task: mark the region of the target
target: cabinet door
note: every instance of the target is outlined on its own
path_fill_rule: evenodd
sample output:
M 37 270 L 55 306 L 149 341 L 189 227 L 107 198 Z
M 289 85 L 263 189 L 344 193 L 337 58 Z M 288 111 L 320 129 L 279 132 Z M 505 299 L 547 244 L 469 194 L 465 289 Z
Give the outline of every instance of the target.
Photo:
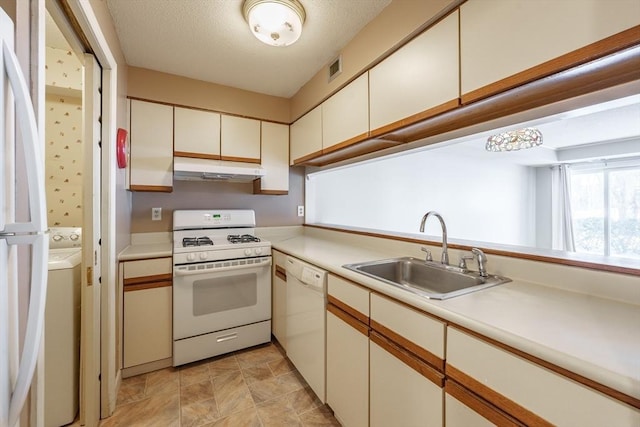
M 466 427 L 470 426 L 477 427 L 491 427 L 496 425 L 481 415 L 447 393 L 445 399 L 445 413 L 446 427 Z M 504 426 L 509 424 L 500 424 Z
M 255 163 L 260 163 L 260 136 L 260 121 L 258 120 L 232 116 L 222 115 L 221 120 L 221 152 L 222 160 Z
M 384 427 L 397 425 L 416 426 L 443 426 L 443 389 L 371 340 L 370 345 L 370 427 Z
M 131 100 L 130 117 L 131 121 L 130 128 L 130 189 L 136 191 L 155 191 L 168 192 L 172 191 L 173 173 L 173 107 L 165 105 L 135 100 Z
M 124 299 L 124 342 L 123 346 L 124 358 L 124 368 L 130 367 L 172 357 L 172 286 L 163 286 L 155 288 L 128 291 L 125 286 Z
M 286 352 L 287 345 L 286 344 L 286 256 L 278 251 L 273 251 L 273 257 L 272 298 L 272 333 Z
M 211 159 L 220 159 L 220 114 L 218 113 L 178 107 L 174 107 L 174 127 L 175 137 L 174 155 L 176 156 Z
M 327 311 L 327 341 L 326 345 L 327 359 L 327 402 L 334 412 L 335 416 L 343 426 L 348 427 L 368 426 L 369 410 L 369 355 L 368 336 L 357 330 L 353 327 L 330 311 Z
M 262 160 L 261 164 L 267 174 L 259 180 L 254 181 L 254 193 L 261 194 L 269 194 L 280 195 L 288 193 L 289 183 L 289 126 L 285 125 L 267 122 L 262 122 L 262 128 L 261 132 L 262 138 Z
M 322 109 L 322 151 L 332 151 L 366 139 L 369 134 L 369 116 L 368 73 L 365 73 L 335 94 L 321 105 Z
M 459 53 L 458 11 L 455 11 L 443 20 L 417 37 L 369 71 L 370 110 L 370 128 L 373 134 L 378 134 L 443 112 L 456 107 L 459 103 Z
M 290 164 L 293 165 L 308 157 L 321 154 L 322 148 L 322 108 L 319 106 L 314 109 L 299 119 L 290 126 Z
M 600 0 L 562 1 L 500 0 L 469 0 L 460 7 L 461 86 L 463 101 L 476 99 L 497 92 L 490 88 L 474 93 L 474 91 L 615 34 L 639 24 L 640 2 L 633 0 L 604 1 Z M 545 75 L 544 70 L 538 69 L 519 76 L 504 87 L 497 87 L 498 91 Z

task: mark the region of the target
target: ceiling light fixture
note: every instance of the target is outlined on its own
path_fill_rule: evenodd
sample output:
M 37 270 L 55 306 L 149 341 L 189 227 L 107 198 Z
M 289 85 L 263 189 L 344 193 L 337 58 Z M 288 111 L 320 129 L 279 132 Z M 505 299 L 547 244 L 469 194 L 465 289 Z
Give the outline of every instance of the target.
M 514 151 L 522 149 L 526 149 L 542 145 L 542 134 L 537 128 L 525 128 L 506 132 L 490 136 L 488 139 L 485 147 L 486 151 L 495 152 Z
M 271 45 L 284 47 L 295 43 L 299 38 L 302 32 L 302 26 L 306 18 L 306 14 L 302 5 L 296 0 L 245 0 L 243 6 L 243 14 L 254 36 L 264 43 Z

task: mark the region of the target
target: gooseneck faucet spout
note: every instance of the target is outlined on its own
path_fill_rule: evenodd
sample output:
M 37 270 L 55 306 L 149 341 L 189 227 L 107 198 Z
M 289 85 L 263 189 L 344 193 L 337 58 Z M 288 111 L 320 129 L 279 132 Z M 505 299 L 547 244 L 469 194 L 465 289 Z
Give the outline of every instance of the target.
M 428 211 L 423 217 L 421 221 L 420 228 L 420 232 L 424 232 L 425 224 L 427 219 L 431 216 L 435 216 L 439 221 L 441 225 L 442 231 L 442 250 L 441 263 L 447 265 L 449 264 L 448 248 L 447 243 L 447 231 L 445 223 L 442 217 L 438 212 L 434 211 Z

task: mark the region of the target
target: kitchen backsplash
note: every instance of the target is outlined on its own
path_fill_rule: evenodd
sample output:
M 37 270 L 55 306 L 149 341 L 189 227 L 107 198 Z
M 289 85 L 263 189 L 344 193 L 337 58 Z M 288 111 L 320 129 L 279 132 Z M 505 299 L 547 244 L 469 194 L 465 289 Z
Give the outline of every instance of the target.
M 232 183 L 216 181 L 173 181 L 173 193 L 132 192 L 132 206 L 131 233 L 167 232 L 172 230 L 172 210 L 179 209 L 253 209 L 256 214 L 257 227 L 302 225 L 305 217 L 297 217 L 297 205 L 304 205 L 304 168 L 297 167 L 290 169 L 288 195 L 252 195 L 252 183 Z M 162 221 L 151 221 L 151 209 L 155 207 L 162 207 Z

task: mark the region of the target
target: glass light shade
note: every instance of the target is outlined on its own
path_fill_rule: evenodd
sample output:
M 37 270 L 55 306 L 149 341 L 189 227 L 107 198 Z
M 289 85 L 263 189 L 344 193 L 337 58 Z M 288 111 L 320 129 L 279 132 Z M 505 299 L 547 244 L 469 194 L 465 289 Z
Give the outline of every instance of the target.
M 542 134 L 537 128 L 526 128 L 522 129 L 506 132 L 490 136 L 487 141 L 485 147 L 486 151 L 495 152 L 513 151 L 530 148 L 542 145 Z
M 254 36 L 264 43 L 275 46 L 287 46 L 296 42 L 300 37 L 302 30 L 302 26 L 306 17 L 304 9 L 298 1 L 294 0 L 246 0 L 243 6 L 243 10 L 244 16 Z

